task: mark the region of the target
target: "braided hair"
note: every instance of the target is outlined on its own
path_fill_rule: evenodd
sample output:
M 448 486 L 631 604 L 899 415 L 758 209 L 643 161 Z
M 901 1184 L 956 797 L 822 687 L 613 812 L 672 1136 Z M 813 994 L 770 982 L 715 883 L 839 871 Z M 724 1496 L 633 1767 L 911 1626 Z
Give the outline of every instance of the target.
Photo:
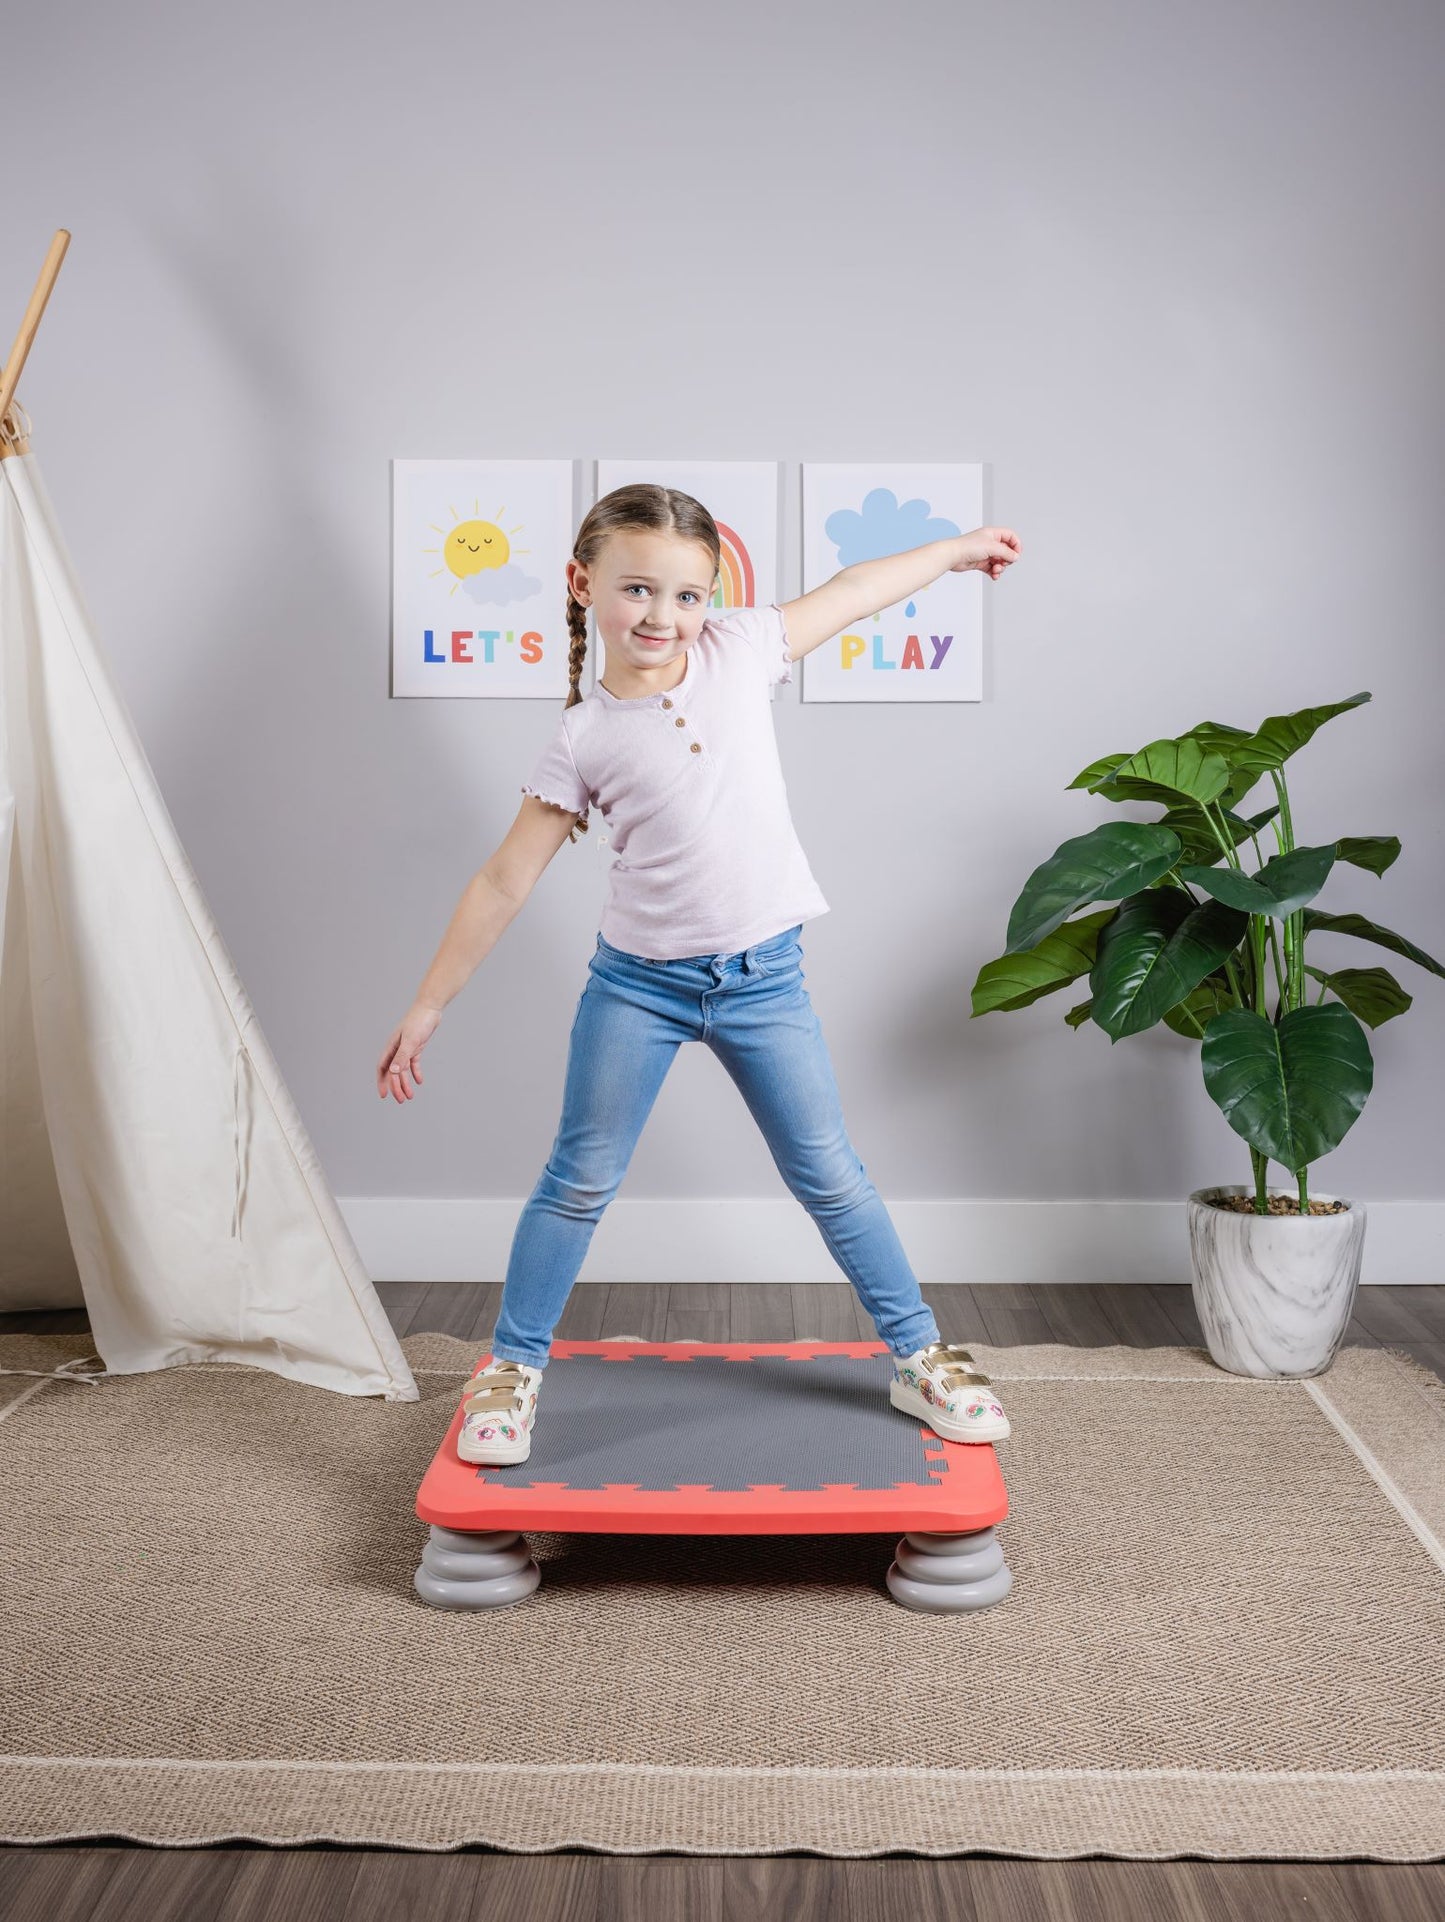
M 721 561 L 721 541 L 715 521 L 706 508 L 686 492 L 652 483 L 636 483 L 617 488 L 595 503 L 582 520 L 574 543 L 572 559 L 590 567 L 596 563 L 610 533 L 622 529 L 676 533 L 709 549 L 716 569 Z M 566 605 L 566 620 L 569 633 L 569 688 L 563 711 L 581 700 L 580 678 L 587 647 L 587 610 L 568 589 Z M 573 842 L 588 831 L 589 811 L 585 806 L 567 837 Z

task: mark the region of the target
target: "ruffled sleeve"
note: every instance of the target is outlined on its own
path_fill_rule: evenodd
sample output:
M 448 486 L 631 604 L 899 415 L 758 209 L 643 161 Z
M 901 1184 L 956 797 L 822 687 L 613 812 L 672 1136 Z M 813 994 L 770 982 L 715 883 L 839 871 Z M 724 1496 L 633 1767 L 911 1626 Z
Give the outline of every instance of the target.
M 785 684 L 793 678 L 793 662 L 788 657 L 789 644 L 784 617 L 779 604 L 773 602 L 760 607 L 742 606 L 723 611 L 709 622 L 727 642 L 740 642 L 750 648 L 764 667 L 769 687 Z
M 586 813 L 589 802 L 589 791 L 576 765 L 564 716 L 559 716 L 553 732 L 521 790 L 524 795 L 531 795 L 574 814 Z

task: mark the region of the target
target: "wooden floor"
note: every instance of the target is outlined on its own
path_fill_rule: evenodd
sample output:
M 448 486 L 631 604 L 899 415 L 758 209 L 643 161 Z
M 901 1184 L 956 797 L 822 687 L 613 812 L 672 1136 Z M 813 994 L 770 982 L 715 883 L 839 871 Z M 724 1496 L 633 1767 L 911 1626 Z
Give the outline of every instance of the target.
M 684 1855 L 500 1854 L 482 1849 L 433 1854 L 326 1847 L 157 1849 L 121 1844 L 0 1848 L 0 1920 L 14 1922 L 251 1922 L 272 1917 L 291 1922 L 671 1922 L 769 1922 L 1055 1922 L 1276 1922 L 1285 1917 L 1437 1922 L 1445 1915 L 1445 1864 L 1139 1862 L 1100 1857 L 1043 1862 L 1007 1856 L 841 1860 L 799 1855 L 726 1858 Z M 609 1285 L 578 1283 L 556 1332 L 561 1339 L 632 1335 L 648 1339 L 752 1340 L 877 1338 L 849 1286 Z M 1188 1287 L 994 1285 L 927 1288 L 945 1340 L 997 1344 L 1057 1341 L 1078 1345 L 1203 1343 Z M 1445 1288 L 1362 1288 L 1347 1342 L 1402 1347 L 1445 1379 Z M 397 1332 L 442 1331 L 487 1345 L 501 1287 L 400 1283 L 379 1286 Z M 0 1330 L 85 1329 L 82 1313 L 0 1316 Z

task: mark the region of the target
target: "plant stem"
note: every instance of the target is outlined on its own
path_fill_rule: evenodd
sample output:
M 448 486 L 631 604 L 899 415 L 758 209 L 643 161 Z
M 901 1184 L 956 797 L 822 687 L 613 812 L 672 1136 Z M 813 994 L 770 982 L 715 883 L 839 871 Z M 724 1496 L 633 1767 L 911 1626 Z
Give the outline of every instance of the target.
M 1204 803 L 1200 805 L 1200 810 L 1231 866 L 1242 871 L 1242 865 L 1222 823 L 1222 810 L 1217 810 L 1217 804 Z M 1250 1006 L 1250 997 L 1241 986 L 1233 956 L 1227 956 L 1224 963 L 1238 1006 Z M 1216 820 L 1216 811 L 1221 815 Z
M 1268 1159 L 1266 1155 L 1251 1146 L 1250 1151 L 1255 1187 L 1254 1210 L 1257 1214 L 1267 1214 L 1267 1171 Z
M 1291 990 L 1291 975 L 1281 958 L 1281 949 L 1278 927 L 1273 917 L 1268 917 L 1269 938 L 1275 971 L 1278 1005 L 1283 1008 L 1286 1004 Z M 1286 941 L 1286 954 L 1288 949 Z
M 1237 869 L 1242 869 L 1242 864 L 1239 860 L 1232 840 L 1222 825 L 1222 811 L 1217 803 L 1201 804 L 1201 811 L 1230 865 Z M 1215 819 L 1218 812 L 1219 819 Z
M 1287 982 L 1288 991 L 1283 1012 L 1302 1006 L 1305 986 L 1303 972 L 1303 910 L 1297 910 L 1285 920 L 1284 939 L 1288 971 Z M 1281 832 L 1282 852 L 1291 852 L 1295 846 L 1288 790 L 1283 768 L 1270 770 L 1280 807 L 1278 821 Z
M 1269 935 L 1277 988 L 1277 1001 L 1282 1008 L 1285 1004 L 1288 992 L 1288 977 L 1281 955 L 1280 941 L 1274 918 L 1269 917 Z M 1263 867 L 1265 861 L 1257 834 L 1251 833 L 1251 838 L 1259 867 Z M 1284 842 L 1279 830 L 1279 823 L 1276 817 L 1275 825 L 1276 852 L 1284 852 Z
M 1266 956 L 1273 958 L 1278 994 L 1277 1019 L 1299 1002 L 1303 977 L 1303 929 L 1302 910 L 1286 918 L 1282 938 L 1272 916 L 1249 914 L 1247 932 L 1251 964 L 1251 996 L 1243 996 L 1231 957 L 1226 957 L 1226 967 L 1238 1000 L 1267 1018 Z M 1281 770 L 1273 769 L 1271 773 L 1281 810 L 1275 824 L 1277 844 L 1281 853 L 1292 851 L 1294 844 L 1287 788 Z M 1268 1213 L 1267 1178 L 1268 1156 L 1250 1146 L 1255 1191 L 1254 1210 L 1259 1215 Z M 1223 826 L 1222 808 L 1218 820 L 1207 803 L 1201 809 L 1231 866 L 1242 872 L 1242 864 Z M 1307 1211 L 1307 1169 L 1297 1170 L 1302 1213 Z M 1263 864 L 1257 837 L 1252 836 L 1257 859 Z
M 1249 958 L 1253 963 L 1253 973 L 1255 977 L 1255 997 L 1250 1004 L 1258 1015 L 1264 1014 L 1264 932 L 1259 915 L 1250 915 L 1249 920 Z
M 1304 940 L 1303 909 L 1297 909 L 1286 918 L 1284 936 L 1288 967 L 1288 1011 L 1303 1006 L 1307 997 L 1307 980 L 1304 970 Z M 1283 832 L 1284 852 L 1293 851 L 1295 844 L 1287 784 L 1281 767 L 1270 771 L 1280 805 L 1279 821 Z M 1297 1170 L 1299 1212 L 1303 1216 L 1308 1214 L 1308 1164 Z
M 1283 851 L 1287 852 L 1292 851 L 1295 845 L 1292 827 L 1292 820 L 1287 785 L 1282 768 L 1277 768 L 1270 771 L 1280 805 L 1279 822 L 1282 829 L 1286 845 Z

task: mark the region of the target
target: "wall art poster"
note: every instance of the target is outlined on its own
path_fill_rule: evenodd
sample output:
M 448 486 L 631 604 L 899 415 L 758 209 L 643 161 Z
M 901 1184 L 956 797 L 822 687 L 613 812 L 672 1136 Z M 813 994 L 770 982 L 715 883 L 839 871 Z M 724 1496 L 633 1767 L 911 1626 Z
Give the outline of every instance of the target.
M 802 662 L 802 698 L 806 701 L 934 702 L 982 700 L 982 574 L 973 571 L 945 574 L 887 607 L 871 610 L 807 655 Z M 804 463 L 802 512 L 804 591 L 810 591 L 852 563 L 883 557 L 972 530 L 983 523 L 983 468 L 980 463 Z
M 392 695 L 396 697 L 532 697 L 560 703 L 567 693 L 569 640 L 565 620 L 565 565 L 572 552 L 574 463 L 569 460 L 397 460 L 393 461 Z

